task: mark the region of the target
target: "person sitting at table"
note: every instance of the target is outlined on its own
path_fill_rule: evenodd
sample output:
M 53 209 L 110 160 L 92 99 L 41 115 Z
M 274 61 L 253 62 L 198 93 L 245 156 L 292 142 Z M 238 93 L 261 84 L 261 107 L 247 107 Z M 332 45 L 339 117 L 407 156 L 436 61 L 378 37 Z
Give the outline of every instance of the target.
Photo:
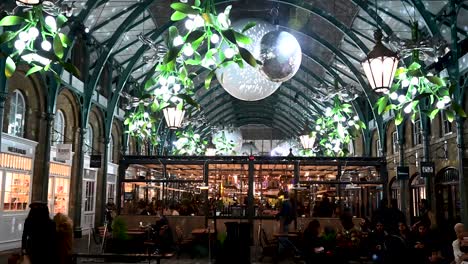
M 155 254 L 162 254 L 167 253 L 171 251 L 173 246 L 173 238 L 172 231 L 169 225 L 169 223 L 166 217 L 164 216 L 160 216 L 153 227 L 153 241 L 154 241 L 156 245 L 156 249 L 154 253 Z
M 325 247 L 324 242 L 320 234 L 320 222 L 314 218 L 308 225 L 303 234 L 303 254 L 308 264 L 313 263 L 323 263 L 325 256 Z

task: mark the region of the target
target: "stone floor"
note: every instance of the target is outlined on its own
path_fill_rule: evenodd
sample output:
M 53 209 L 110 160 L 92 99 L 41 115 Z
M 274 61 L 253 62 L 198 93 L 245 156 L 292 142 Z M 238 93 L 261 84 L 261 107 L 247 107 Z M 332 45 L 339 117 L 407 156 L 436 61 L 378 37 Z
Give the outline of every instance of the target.
M 100 245 L 96 244 L 91 237 L 88 251 L 88 237 L 86 236 L 80 239 L 75 239 L 74 244 L 74 252 L 85 253 L 96 253 L 100 252 Z M 198 258 L 192 259 L 188 256 L 183 255 L 178 259 L 176 258 L 161 260 L 161 264 L 208 264 L 215 263 L 213 259 L 210 263 L 207 258 Z M 19 249 L 12 250 L 0 252 L 0 264 L 7 264 L 9 256 L 14 253 L 19 253 Z M 81 259 L 77 263 L 103 263 L 103 260 Z M 277 263 L 281 264 L 292 264 L 296 262 L 290 260 L 285 260 Z M 252 262 L 252 264 L 269 263 L 273 263 L 265 257 L 264 262 Z M 259 258 L 255 255 L 255 251 L 253 248 L 252 253 L 252 259 L 257 259 Z M 105 262 L 108 263 L 121 264 L 118 262 Z M 148 264 L 148 261 L 138 262 L 144 264 L 144 263 Z M 152 261 L 151 263 L 156 263 L 156 261 Z

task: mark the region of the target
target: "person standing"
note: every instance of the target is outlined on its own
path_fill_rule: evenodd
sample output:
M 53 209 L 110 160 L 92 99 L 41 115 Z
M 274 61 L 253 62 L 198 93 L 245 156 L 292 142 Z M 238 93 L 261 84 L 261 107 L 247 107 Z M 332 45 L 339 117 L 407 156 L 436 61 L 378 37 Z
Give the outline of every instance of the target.
M 54 222 L 49 218 L 49 210 L 46 203 L 38 202 L 34 202 L 30 204 L 30 210 L 24 224 L 24 228 L 22 236 L 22 253 L 28 255 L 32 264 L 40 264 L 45 263 L 54 264 L 58 263 L 56 243 L 56 227 Z
M 464 241 L 465 229 L 464 225 L 461 223 L 457 223 L 454 228 L 457 238 L 452 244 L 455 261 L 456 264 L 468 264 L 468 254 L 464 249 L 462 243 Z
M 57 213 L 54 217 L 54 221 L 56 225 L 57 241 L 58 263 L 61 264 L 72 264 L 73 237 L 73 224 L 71 219 L 65 215 L 61 213 Z
M 293 220 L 294 216 L 293 215 L 293 210 L 292 205 L 289 199 L 289 195 L 286 191 L 284 194 L 284 199 L 282 202 L 281 206 L 280 211 L 277 215 L 279 219 L 280 223 L 280 232 L 287 233 L 288 233 L 290 224 Z

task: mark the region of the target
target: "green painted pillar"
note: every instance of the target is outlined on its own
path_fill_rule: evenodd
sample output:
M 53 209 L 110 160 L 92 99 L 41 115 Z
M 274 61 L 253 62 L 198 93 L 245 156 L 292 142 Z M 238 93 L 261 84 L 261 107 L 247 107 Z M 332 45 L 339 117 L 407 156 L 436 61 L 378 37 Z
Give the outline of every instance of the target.
M 56 79 L 51 73 L 47 73 L 45 77 L 45 81 L 47 88 L 47 102 L 45 118 L 46 123 L 45 138 L 44 147 L 42 155 L 44 163 L 42 169 L 42 186 L 40 195 L 38 195 L 43 202 L 48 202 L 48 189 L 50 166 L 50 154 L 52 142 L 54 115 L 55 117 L 56 103 L 58 94 L 59 84 Z
M 461 221 L 466 225 L 468 225 L 468 180 L 464 176 L 466 167 L 465 162 L 465 158 L 464 125 L 465 119 L 457 115 L 456 120 L 457 146 L 458 150 L 457 153 L 459 177 L 461 219 Z M 455 88 L 454 98 L 458 104 L 463 107 L 464 103 L 464 87 L 460 87 L 460 79 L 459 64 L 458 60 L 460 56 L 460 48 L 458 44 L 457 15 L 457 1 L 453 0 L 449 1 L 451 18 L 451 37 L 452 41 L 451 46 L 451 50 L 452 54 L 451 59 L 452 61 L 448 69 L 450 78 L 455 81 L 456 89 Z
M 401 210 L 405 215 L 407 224 L 409 224 L 411 220 L 410 199 L 410 192 L 409 179 L 398 179 L 400 187 L 400 198 Z M 405 166 L 405 155 L 404 151 L 405 151 L 404 145 L 405 141 L 404 135 L 404 123 L 397 127 L 399 159 L 398 166 Z
M 1 150 L 2 140 L 3 123 L 4 117 L 4 109 L 5 103 L 8 97 L 8 94 L 7 79 L 4 73 L 5 71 L 5 66 L 6 60 L 2 59 L 1 61 L 0 59 L 0 148 Z
M 294 164 L 294 186 L 296 187 L 300 187 L 299 181 L 300 179 L 300 161 L 296 161 Z M 295 201 L 293 210 L 294 214 L 294 220 L 295 218 L 294 225 L 295 230 L 297 230 L 298 218 L 299 217 L 302 217 L 299 215 L 298 217 L 297 213 L 297 206 L 298 202 L 299 202 L 297 189 L 295 187 L 294 191 L 294 195 Z
M 208 201 L 208 194 L 209 190 L 207 189 L 203 191 L 205 202 L 204 208 L 205 218 L 205 228 L 208 228 L 210 209 L 210 205 Z M 203 181 L 205 186 L 209 186 L 209 164 L 207 160 L 204 164 L 203 169 Z M 214 216 L 216 215 L 215 213 Z
M 2 141 L 3 124 L 4 116 L 4 106 L 6 101 L 8 97 L 8 93 L 7 80 L 5 73 L 4 75 L 5 70 L 6 60 L 4 59 L 0 59 L 0 149 L 1 151 Z M 1 27 L 0 29 L 0 33 L 3 33 L 3 29 Z M 4 51 L 2 50 L 0 49 L 0 51 Z
M 248 166 L 248 205 L 247 203 L 248 209 L 247 214 L 250 225 L 253 226 L 254 210 L 254 191 L 253 193 L 254 185 L 254 172 L 255 168 L 254 161 L 250 160 L 249 159 Z
M 101 212 L 99 222 L 100 224 L 104 223 L 105 219 L 105 215 L 107 199 L 107 181 L 108 167 L 109 147 L 110 139 L 107 133 L 106 134 L 104 140 L 103 156 L 102 169 L 102 183 L 100 193 L 100 199 L 101 203 L 96 206 L 96 207 L 100 209 Z
M 74 196 L 75 194 L 74 215 L 73 221 L 74 225 L 74 238 L 81 238 L 82 234 L 81 219 L 82 208 L 82 204 L 83 198 L 82 199 L 83 183 L 84 157 L 85 147 L 85 139 L 87 131 L 86 125 L 82 125 L 83 127 L 79 129 L 79 144 L 76 149 L 78 158 L 78 164 L 76 168 L 75 175 Z
M 44 162 L 42 169 L 42 185 L 40 197 L 42 202 L 48 202 L 48 188 L 49 180 L 50 164 L 50 160 L 51 142 L 53 133 L 52 128 L 53 130 L 54 113 L 47 112 L 45 118 L 46 123 L 45 140 L 45 146 L 42 153 Z

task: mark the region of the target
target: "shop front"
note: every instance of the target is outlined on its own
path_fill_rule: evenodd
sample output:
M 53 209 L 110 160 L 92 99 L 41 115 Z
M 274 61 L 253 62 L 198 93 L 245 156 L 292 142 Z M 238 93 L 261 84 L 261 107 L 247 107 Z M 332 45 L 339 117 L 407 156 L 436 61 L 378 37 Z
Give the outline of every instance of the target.
M 91 168 L 90 163 L 90 156 L 86 155 L 84 157 L 83 184 L 82 199 L 82 219 L 81 219 L 83 234 L 87 234 L 91 228 L 95 227 L 94 226 L 96 211 L 96 184 L 97 174 L 98 170 L 95 168 Z
M 110 198 L 111 199 L 115 202 L 116 189 L 117 179 L 118 169 L 118 165 L 113 163 L 108 163 L 107 185 L 106 190 L 107 190 L 106 199 L 107 202 Z
M 48 198 L 49 204 L 49 208 L 51 215 L 56 215 L 54 214 L 60 213 L 68 215 L 69 213 L 69 207 L 70 185 L 71 175 L 72 159 L 64 160 L 57 158 L 57 150 L 54 145 L 51 149 L 51 158 L 49 176 Z
M 0 205 L 0 251 L 20 247 L 22 233 L 24 222 L 27 216 L 31 197 L 32 180 L 35 149 L 38 143 L 36 142 L 6 134 L 2 134 L 2 143 L 0 157 L 0 200 L 2 201 Z

